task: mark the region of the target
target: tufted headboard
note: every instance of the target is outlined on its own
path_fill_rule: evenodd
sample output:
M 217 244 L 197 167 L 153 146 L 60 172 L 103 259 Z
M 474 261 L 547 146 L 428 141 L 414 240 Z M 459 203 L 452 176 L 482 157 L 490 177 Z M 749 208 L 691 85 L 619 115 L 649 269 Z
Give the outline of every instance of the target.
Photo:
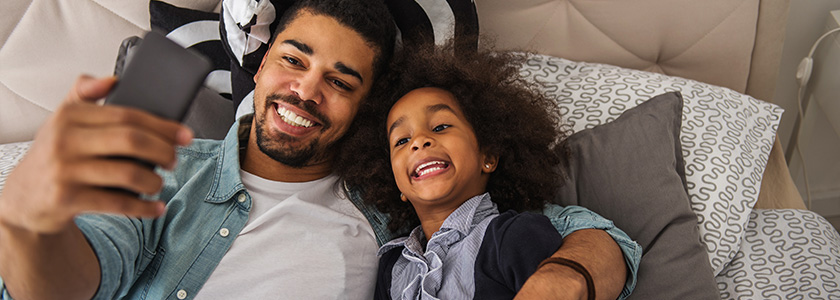
M 694 1 L 688 0 L 661 1 L 657 0 L 617 1 L 557 0 L 518 0 L 515 8 L 503 1 L 476 1 L 482 33 L 495 40 L 497 47 L 518 49 L 523 48 L 550 55 L 578 61 L 598 62 L 692 79 L 726 87 L 766 101 L 772 100 L 784 35 L 784 29 L 789 1 L 727 0 Z
M 605 63 L 688 78 L 726 87 L 766 101 L 772 99 L 780 57 L 789 0 L 707 0 L 703 1 L 681 0 L 478 0 L 476 4 L 483 39 L 492 40 L 497 48 L 529 50 L 573 60 Z M 121 40 L 149 29 L 148 0 L 5 0 L 1 6 L 4 15 L 0 24 L 0 143 L 31 140 L 39 126 L 61 101 L 78 74 L 85 73 L 100 76 L 111 75 Z M 759 207 L 804 207 L 789 174 L 777 140 L 762 185 Z M 210 11 L 219 9 L 220 0 L 167 0 L 174 5 Z

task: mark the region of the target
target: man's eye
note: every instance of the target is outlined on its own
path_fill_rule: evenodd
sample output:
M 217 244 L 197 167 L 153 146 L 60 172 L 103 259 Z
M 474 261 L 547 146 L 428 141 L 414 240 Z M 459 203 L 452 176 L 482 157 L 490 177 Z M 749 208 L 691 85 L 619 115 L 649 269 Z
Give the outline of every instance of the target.
M 333 84 L 339 88 L 343 90 L 350 90 L 350 87 L 342 81 L 335 79 L 331 81 L 333 82 Z
M 395 144 L 395 147 L 398 146 L 402 145 L 408 142 L 410 140 L 407 138 L 402 138 L 398 140 L 397 140 Z
M 433 132 L 439 132 L 447 128 L 451 127 L 451 125 L 446 124 L 442 124 L 433 128 Z
M 289 63 L 293 65 L 301 65 L 299 61 L 296 59 L 292 57 L 288 56 L 281 57 Z

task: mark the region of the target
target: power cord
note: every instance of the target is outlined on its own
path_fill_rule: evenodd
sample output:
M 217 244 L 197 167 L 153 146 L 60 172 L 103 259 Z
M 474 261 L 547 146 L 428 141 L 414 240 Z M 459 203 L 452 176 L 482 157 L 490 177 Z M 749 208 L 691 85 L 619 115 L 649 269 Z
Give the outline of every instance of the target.
M 811 48 L 807 56 L 801 60 L 796 72 L 795 77 L 799 85 L 797 93 L 797 101 L 798 119 L 794 126 L 794 131 L 791 138 L 794 146 L 786 153 L 786 160 L 790 163 L 794 151 L 796 152 L 801 164 L 803 178 L 805 185 L 807 200 L 807 207 L 810 211 L 812 207 L 812 202 L 808 177 L 807 173 L 805 160 L 802 153 L 800 145 L 799 137 L 801 129 L 801 124 L 804 119 L 803 98 L 807 92 L 807 85 L 813 69 L 813 56 L 819 44 L 828 36 L 836 32 L 840 32 L 840 28 L 835 28 L 825 33 L 817 39 Z

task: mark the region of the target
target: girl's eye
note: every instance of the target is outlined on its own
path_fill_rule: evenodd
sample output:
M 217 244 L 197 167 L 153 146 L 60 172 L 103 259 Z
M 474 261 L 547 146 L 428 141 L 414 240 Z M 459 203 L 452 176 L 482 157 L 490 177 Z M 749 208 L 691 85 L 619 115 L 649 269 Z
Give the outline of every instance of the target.
M 397 140 L 395 144 L 395 147 L 398 146 L 402 145 L 408 142 L 410 140 L 407 138 L 402 138 L 398 140 Z
M 433 128 L 432 132 L 439 132 L 447 128 L 451 127 L 451 125 L 446 124 L 442 124 Z

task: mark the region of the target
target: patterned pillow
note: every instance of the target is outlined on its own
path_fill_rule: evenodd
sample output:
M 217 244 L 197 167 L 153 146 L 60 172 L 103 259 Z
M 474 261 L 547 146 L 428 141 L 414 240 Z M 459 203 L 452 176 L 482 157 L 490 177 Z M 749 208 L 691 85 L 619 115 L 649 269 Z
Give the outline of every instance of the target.
M 219 13 L 206 12 L 177 7 L 161 1 L 153 0 L 149 2 L 150 24 L 153 30 L 165 33 L 167 37 L 184 47 L 200 53 L 211 60 L 213 64 L 213 71 L 208 75 L 204 85 L 227 99 L 231 99 L 231 82 L 230 59 L 225 52 L 219 33 Z
M 811 211 L 788 209 L 756 209 L 751 212 L 750 219 L 741 249 L 732 261 L 716 279 L 720 292 L 721 299 L 840 299 L 840 233 L 823 217 Z
M 578 62 L 542 55 L 534 55 L 521 68 L 522 75 L 539 83 L 546 93 L 556 98 L 563 108 L 565 121 L 577 131 L 614 121 L 622 112 L 656 95 L 674 91 L 680 91 L 684 98 L 683 117 L 680 140 L 685 161 L 685 171 L 690 204 L 698 219 L 700 236 L 708 251 L 710 262 L 716 276 L 730 262 L 738 250 L 753 206 L 757 201 L 761 181 L 783 110 L 779 107 L 725 88 L 681 78 L 601 64 Z

